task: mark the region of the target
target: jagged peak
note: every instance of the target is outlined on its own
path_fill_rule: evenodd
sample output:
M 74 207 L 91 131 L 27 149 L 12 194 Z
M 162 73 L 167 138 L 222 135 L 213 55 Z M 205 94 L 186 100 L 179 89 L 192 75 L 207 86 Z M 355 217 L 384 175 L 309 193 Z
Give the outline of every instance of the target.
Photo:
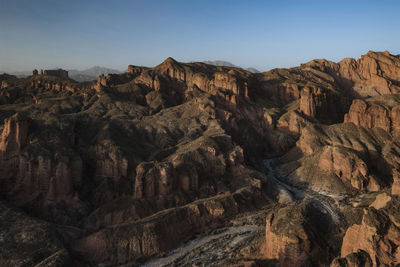
M 182 65 L 174 59 L 171 57 L 169 57 L 166 59 L 160 64 L 153 69 L 163 72 L 169 69 L 182 69 Z
M 302 64 L 299 66 L 304 67 L 311 67 L 327 65 L 332 63 L 334 62 L 324 59 L 314 59 L 310 61 Z
M 339 65 L 349 65 L 356 64 L 357 60 L 353 58 L 349 57 L 347 57 L 338 62 Z
M 304 64 L 328 64 L 335 63 L 334 61 L 323 58 L 319 58 L 321 59 L 314 59 Z
M 381 56 L 383 55 L 389 57 L 393 56 L 388 50 L 382 51 L 384 52 L 376 51 L 369 50 L 367 54 L 365 55 L 372 56 Z
M 362 56 L 361 55 L 361 60 L 364 59 L 370 59 L 375 60 L 380 62 L 384 62 L 387 64 L 393 64 L 395 63 L 398 67 L 399 62 L 399 58 L 397 56 L 393 55 L 388 51 L 387 50 L 382 52 L 368 51 L 368 53 Z
M 169 57 L 165 59 L 162 63 L 157 66 L 157 67 L 161 66 L 176 67 L 180 67 L 181 65 L 180 63 L 171 57 Z
M 174 64 L 178 64 L 178 62 L 174 59 L 171 57 L 166 58 L 163 62 L 164 63 Z

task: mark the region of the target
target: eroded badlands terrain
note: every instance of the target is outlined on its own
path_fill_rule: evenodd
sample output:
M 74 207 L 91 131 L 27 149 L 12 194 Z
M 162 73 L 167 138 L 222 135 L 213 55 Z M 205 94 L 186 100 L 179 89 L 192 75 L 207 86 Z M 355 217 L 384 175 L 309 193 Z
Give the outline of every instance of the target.
M 291 69 L 276 69 L 262 73 L 252 73 L 239 68 L 207 65 L 203 63 L 179 63 L 170 57 L 153 69 L 130 65 L 126 73 L 99 76 L 97 82 L 78 83 L 70 79 L 49 75 L 36 75 L 24 78 L 0 74 L 0 108 L 0 266 L 321 266 L 396 266 L 400 259 L 400 55 L 371 51 L 357 60 L 348 58 L 336 63 L 324 60 L 315 60 Z

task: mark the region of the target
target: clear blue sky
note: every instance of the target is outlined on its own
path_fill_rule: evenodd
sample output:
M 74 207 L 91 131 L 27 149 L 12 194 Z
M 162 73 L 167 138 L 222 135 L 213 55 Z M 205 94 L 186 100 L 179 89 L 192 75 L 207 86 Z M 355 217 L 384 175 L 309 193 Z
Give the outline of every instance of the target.
M 123 70 L 129 64 L 155 66 L 169 56 L 181 61 L 225 60 L 244 67 L 255 67 L 263 71 L 276 67 L 291 67 L 315 58 L 324 58 L 337 61 L 345 57 L 358 57 L 370 50 L 381 51 L 388 50 L 394 54 L 400 54 L 400 1 L 392 0 L 359 1 L 323 0 L 309 1 L 293 0 L 258 1 L 232 0 L 159 0 L 127 1 L 117 0 L 100 1 L 22 0 L 0 0 L 0 70 L 6 71 L 29 70 L 33 68 L 49 68 L 58 67 L 82 69 L 96 65 L 105 66 Z

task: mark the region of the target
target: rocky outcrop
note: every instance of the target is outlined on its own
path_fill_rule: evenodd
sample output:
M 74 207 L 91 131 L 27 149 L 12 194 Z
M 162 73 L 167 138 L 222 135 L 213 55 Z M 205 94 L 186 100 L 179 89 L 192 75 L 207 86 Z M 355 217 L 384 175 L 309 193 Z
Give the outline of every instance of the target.
M 334 173 L 338 177 L 344 182 L 350 183 L 352 187 L 359 190 L 363 190 L 368 189 L 372 191 L 375 191 L 380 189 L 379 185 L 370 174 L 366 163 L 358 156 L 356 152 L 342 147 L 330 146 L 325 146 L 319 158 L 318 167 L 323 171 Z
M 370 257 L 369 254 L 364 251 L 360 250 L 357 252 L 351 253 L 346 256 L 347 257 L 333 259 L 335 260 L 330 264 L 330 267 L 373 267 L 372 262 Z
M 132 168 L 129 163 L 129 160 L 124 156 L 122 151 L 116 146 L 110 145 L 107 146 L 99 144 L 90 148 L 88 153 L 89 153 L 93 161 L 94 169 L 94 175 L 93 179 L 96 184 L 100 184 L 104 179 L 108 178 L 112 178 L 117 181 L 121 178 L 127 178 L 132 179 L 133 174 L 131 170 Z
M 381 106 L 372 104 L 372 106 L 368 106 L 366 102 L 362 100 L 354 100 L 350 108 L 349 113 L 345 115 L 344 122 L 352 122 L 359 126 L 368 128 L 379 127 L 389 132 L 391 128 L 391 123 L 389 113 L 386 109 Z
M 177 186 L 174 177 L 176 177 L 174 168 L 171 163 L 163 163 L 155 165 L 154 163 L 142 163 L 138 166 L 136 171 L 137 175 L 135 179 L 135 197 L 140 198 L 149 197 L 153 197 L 157 195 L 161 195 L 161 196 L 170 194 Z M 197 189 L 197 174 L 194 179 L 190 179 L 186 182 L 187 184 L 185 189 L 189 190 L 192 189 Z
M 0 140 L 0 168 L 2 175 L 1 181 L 2 187 L 1 193 L 7 198 L 13 200 L 15 205 L 20 206 L 31 205 L 32 198 L 39 202 L 34 210 L 46 217 L 58 218 L 50 211 L 50 207 L 62 201 L 75 208 L 81 208 L 82 204 L 77 194 L 77 190 L 82 184 L 83 163 L 79 155 L 75 154 L 71 151 L 60 151 L 54 155 L 49 155 L 44 151 L 39 151 L 35 150 L 39 145 L 33 141 L 35 137 L 31 135 L 31 119 L 18 113 L 5 119 Z M 60 220 L 69 219 L 65 218 L 59 218 Z
M 309 201 L 305 201 L 301 203 L 292 204 L 268 215 L 266 222 L 266 232 L 265 255 L 267 259 L 276 259 L 284 266 L 320 266 L 326 264 L 329 260 L 329 234 L 335 231 L 333 225 L 329 216 L 319 207 L 317 202 Z
M 84 255 L 91 261 L 96 262 L 100 262 L 107 266 L 113 266 L 117 264 L 124 264 L 132 262 L 140 258 L 148 258 L 152 256 L 162 255 L 167 252 L 175 248 L 189 237 L 196 233 L 205 229 L 211 229 L 219 226 L 223 219 L 229 216 L 236 214 L 243 209 L 248 210 L 253 207 L 247 205 L 249 199 L 259 196 L 261 192 L 255 188 L 250 188 L 228 195 L 224 194 L 213 198 L 196 201 L 190 204 L 177 208 L 165 210 L 133 223 L 119 225 L 112 227 L 106 228 L 87 237 L 78 241 L 74 247 L 75 251 Z
M 322 113 L 326 113 L 328 107 L 327 102 L 327 98 L 326 93 L 324 93 L 322 89 L 318 88 L 312 88 L 304 87 L 300 93 L 300 106 L 299 108 L 302 113 L 310 117 L 316 117 L 316 116 L 321 114 Z
M 392 195 L 400 195 L 400 174 L 398 170 L 396 169 L 394 169 L 393 172 L 393 182 L 391 192 Z
M 233 176 L 240 174 L 240 167 L 243 163 L 243 150 L 238 147 L 227 153 L 223 153 L 217 143 L 211 139 L 206 138 L 202 138 L 184 146 L 180 149 L 166 162 L 144 162 L 138 165 L 136 171 L 134 197 L 141 198 L 160 196 L 165 196 L 177 191 L 194 191 L 198 190 L 208 177 L 219 177 L 225 175 L 228 171 L 232 171 Z M 238 171 L 235 174 L 234 170 Z
M 362 250 L 368 254 L 372 262 L 372 266 L 379 266 L 383 265 L 390 266 L 400 263 L 399 238 L 400 236 L 398 211 L 399 201 L 398 197 L 391 199 L 387 204 L 376 209 L 372 207 L 365 209 L 361 224 L 354 225 L 347 229 L 345 236 L 344 235 L 341 251 L 341 256 L 347 258 L 349 254 Z
M 378 127 L 394 135 L 399 135 L 400 119 L 399 115 L 400 113 L 400 99 L 398 95 L 389 95 L 387 96 L 373 97 L 366 100 L 354 100 L 351 106 L 349 111 L 344 118 L 344 122 L 351 122 L 358 126 L 368 128 L 373 128 Z
M 53 76 L 44 76 L 40 75 L 38 76 L 32 76 L 29 78 L 30 86 L 35 89 L 40 91 L 43 90 L 50 90 L 58 92 L 64 92 L 73 93 L 77 91 L 81 90 L 85 88 L 90 88 L 91 86 L 89 83 L 85 84 L 79 84 L 72 80 L 66 77 L 62 77 L 57 75 Z M 15 84 L 18 86 L 20 86 L 19 84 Z
M 400 80 L 399 72 L 400 64 L 400 59 L 396 56 L 392 55 L 388 52 L 376 52 L 370 51 L 365 55 L 361 56 L 360 60 L 349 59 L 345 59 L 337 63 L 324 60 L 314 60 L 304 65 L 331 75 L 344 89 L 352 91 L 354 96 L 359 96 L 364 97 L 396 93 L 400 93 L 400 87 L 396 81 Z
M 311 64 L 305 64 L 299 67 L 288 69 L 276 69 L 261 74 L 257 77 L 260 87 L 259 94 L 270 99 L 275 103 L 279 103 L 279 106 L 286 105 L 294 101 L 298 100 L 298 111 L 305 116 L 309 118 L 314 118 L 328 123 L 341 121 L 351 102 L 352 97 L 347 90 L 340 86 L 332 75 L 325 70 L 321 70 L 314 66 Z M 322 63 L 314 63 L 319 66 Z
M 218 95 L 232 103 L 236 103 L 239 98 L 247 99 L 249 96 L 249 87 L 253 86 L 255 82 L 255 78 L 253 74 L 247 71 L 226 67 L 220 67 L 208 65 L 201 63 L 180 63 L 171 58 L 167 58 L 164 62 L 152 69 L 148 69 L 131 65 L 128 68 L 128 73 L 132 76 L 127 77 L 133 78 L 135 83 L 144 85 L 151 88 L 156 91 L 162 91 L 170 94 L 174 92 L 180 92 L 194 88 L 200 89 L 202 91 L 214 95 Z M 97 88 L 116 85 L 121 83 L 121 81 L 108 79 L 108 77 L 99 77 Z
M 353 188 L 359 190 L 372 191 L 376 191 L 390 185 L 393 181 L 399 162 L 397 150 L 399 148 L 396 142 L 392 140 L 392 136 L 381 129 L 371 129 L 359 128 L 350 123 L 327 126 L 311 126 L 304 128 L 297 145 L 306 157 L 302 159 L 303 166 L 298 169 L 295 174 L 291 174 L 291 179 L 299 181 L 300 180 L 309 183 L 316 189 L 321 187 L 329 191 L 333 190 L 332 184 L 337 184 L 337 191 L 343 190 L 343 186 L 336 182 L 344 183 L 347 188 Z
M 3 128 L 2 133 L 0 139 L 0 150 L 3 154 L 3 158 L 6 157 L 13 156 L 20 151 L 27 141 L 29 122 L 27 118 L 22 115 L 17 113 L 11 117 L 4 120 Z

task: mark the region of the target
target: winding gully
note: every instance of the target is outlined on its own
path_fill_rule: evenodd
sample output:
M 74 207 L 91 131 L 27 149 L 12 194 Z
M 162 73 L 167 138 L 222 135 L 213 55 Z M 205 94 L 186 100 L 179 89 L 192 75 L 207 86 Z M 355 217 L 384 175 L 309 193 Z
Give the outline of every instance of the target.
M 172 251 L 163 257 L 150 260 L 142 265 L 144 267 L 169 266 L 195 266 L 209 263 L 213 265 L 221 265 L 228 258 L 232 256 L 233 251 L 238 251 L 256 237 L 265 235 L 265 228 L 254 223 L 254 220 L 247 218 L 243 218 L 244 225 L 239 225 L 217 229 L 213 234 L 207 235 L 200 235 L 176 249 Z M 338 225 L 340 222 L 340 218 L 337 212 L 330 202 L 334 203 L 343 199 L 342 196 L 333 195 L 322 192 L 318 192 L 300 189 L 285 183 L 279 173 L 278 169 L 274 167 L 278 159 L 273 158 L 264 160 L 263 164 L 266 173 L 269 178 L 274 180 L 283 190 L 287 194 L 291 195 L 293 201 L 299 201 L 309 199 L 325 214 L 329 214 L 333 222 Z M 249 217 L 255 215 L 250 213 Z

